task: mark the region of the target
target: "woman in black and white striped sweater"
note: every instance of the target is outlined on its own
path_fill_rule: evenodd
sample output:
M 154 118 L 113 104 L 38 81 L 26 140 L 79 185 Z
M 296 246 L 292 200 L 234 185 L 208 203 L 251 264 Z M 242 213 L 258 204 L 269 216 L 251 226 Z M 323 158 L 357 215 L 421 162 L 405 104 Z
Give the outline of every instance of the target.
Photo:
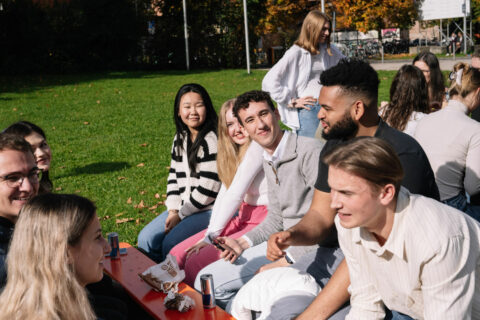
M 207 91 L 200 84 L 185 84 L 179 90 L 175 98 L 174 111 L 174 118 L 176 126 L 176 134 L 173 142 L 171 162 L 167 185 L 166 211 L 157 217 L 142 229 L 138 237 L 138 247 L 142 249 L 154 260 L 158 262 L 164 260 L 172 247 L 194 234 L 206 228 L 209 222 L 212 207 L 221 185 L 218 177 L 216 160 L 217 150 L 217 115 Z

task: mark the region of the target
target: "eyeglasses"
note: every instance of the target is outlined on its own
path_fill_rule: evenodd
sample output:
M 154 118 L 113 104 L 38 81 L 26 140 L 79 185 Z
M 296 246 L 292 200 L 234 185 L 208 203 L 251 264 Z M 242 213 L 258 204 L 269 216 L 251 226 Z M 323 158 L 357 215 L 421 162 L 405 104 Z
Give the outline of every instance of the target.
M 26 176 L 21 174 L 16 173 L 0 177 L 0 180 L 2 180 L 6 182 L 7 186 L 11 188 L 15 188 L 21 186 L 26 178 L 27 179 L 28 179 L 30 183 L 34 184 L 38 183 L 41 172 L 41 170 L 37 168 L 33 168 Z

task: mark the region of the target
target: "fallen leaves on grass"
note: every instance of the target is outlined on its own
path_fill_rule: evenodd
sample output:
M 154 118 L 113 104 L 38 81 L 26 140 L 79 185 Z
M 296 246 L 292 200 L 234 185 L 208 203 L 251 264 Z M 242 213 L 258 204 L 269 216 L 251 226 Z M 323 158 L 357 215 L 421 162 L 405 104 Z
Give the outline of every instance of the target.
M 141 163 L 137 164 L 137 167 L 143 167 L 146 165 L 144 163 Z
M 157 199 L 161 198 L 160 197 L 160 194 L 158 193 L 157 193 L 153 196 Z
M 116 179 L 120 180 L 126 180 L 127 178 L 123 176 L 121 176 Z
M 132 198 L 130 197 L 128 198 L 126 203 L 129 204 L 133 203 L 132 202 Z
M 89 125 L 89 123 L 90 122 L 86 121 L 82 123 L 85 125 Z
M 107 215 L 103 217 L 102 220 L 107 220 L 111 218 L 109 215 Z
M 133 221 L 136 219 L 132 218 L 123 218 L 121 219 L 116 219 L 116 224 L 120 224 Z
M 142 199 L 138 205 L 134 205 L 134 208 L 137 209 L 142 209 L 146 207 L 143 200 Z
M 142 147 L 146 147 L 149 145 L 147 143 L 143 143 L 139 145 Z
M 54 189 L 57 191 L 61 191 L 62 189 L 62 187 L 58 187 Z
M 148 192 L 144 190 L 140 190 L 142 191 L 139 191 L 139 194 L 143 195 L 147 193 Z
M 117 214 L 116 213 L 115 217 L 118 217 L 123 215 L 124 213 L 125 212 L 121 212 Z

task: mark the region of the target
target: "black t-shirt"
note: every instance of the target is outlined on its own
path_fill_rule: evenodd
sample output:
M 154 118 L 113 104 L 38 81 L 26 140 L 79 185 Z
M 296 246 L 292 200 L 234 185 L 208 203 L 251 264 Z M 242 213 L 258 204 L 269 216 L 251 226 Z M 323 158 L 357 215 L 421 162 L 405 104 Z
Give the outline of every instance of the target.
M 410 136 L 391 127 L 381 119 L 378 128 L 374 136 L 382 139 L 389 143 L 396 152 L 402 165 L 404 172 L 404 178 L 401 184 L 412 193 L 421 195 L 438 200 L 440 199 L 438 188 L 435 182 L 435 178 L 426 154 L 416 140 Z M 330 188 L 328 185 L 328 167 L 324 162 L 320 160 L 318 177 L 315 186 L 316 189 L 325 192 L 330 192 Z M 327 141 L 321 153 L 321 157 L 328 151 L 346 140 L 335 139 Z
M 480 122 L 480 107 L 477 107 L 477 108 L 473 110 L 471 114 L 471 118 L 479 122 Z
M 0 217 L 0 291 L 5 286 L 6 282 L 6 278 L 7 274 L 5 261 L 8 251 L 10 240 L 12 236 L 14 228 L 14 224 L 9 220 L 3 217 Z

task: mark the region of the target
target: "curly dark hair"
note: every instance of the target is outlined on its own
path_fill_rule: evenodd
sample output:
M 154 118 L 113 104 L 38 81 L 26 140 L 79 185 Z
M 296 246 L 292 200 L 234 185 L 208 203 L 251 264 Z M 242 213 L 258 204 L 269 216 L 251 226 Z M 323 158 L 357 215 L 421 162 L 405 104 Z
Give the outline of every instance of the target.
M 240 117 L 239 119 L 238 113 L 240 109 L 247 109 L 250 102 L 266 102 L 272 111 L 276 109 L 271 98 L 268 92 L 263 91 L 259 90 L 253 90 L 244 93 L 237 97 L 234 105 L 232 110 L 235 117 L 237 117 L 238 121 L 242 123 Z
M 337 65 L 326 70 L 321 74 L 320 81 L 323 86 L 339 86 L 345 95 L 349 95 L 355 98 L 363 98 L 365 106 L 368 108 L 377 108 L 379 80 L 377 72 L 366 62 L 356 59 L 343 58 Z
M 444 77 L 441 71 L 440 67 L 439 62 L 435 54 L 425 51 L 418 54 L 414 59 L 412 63 L 413 64 L 418 61 L 424 62 L 428 67 L 430 71 L 430 82 L 428 83 L 429 99 L 430 105 L 435 109 L 441 108 L 444 99 L 445 93 L 445 86 Z
M 382 117 L 389 125 L 398 130 L 403 131 L 405 128 L 411 115 L 415 111 L 429 114 L 430 110 L 428 96 L 428 87 L 422 71 L 418 68 L 412 65 L 403 65 L 399 70 L 395 76 L 390 87 L 390 102 L 384 109 L 382 113 Z

